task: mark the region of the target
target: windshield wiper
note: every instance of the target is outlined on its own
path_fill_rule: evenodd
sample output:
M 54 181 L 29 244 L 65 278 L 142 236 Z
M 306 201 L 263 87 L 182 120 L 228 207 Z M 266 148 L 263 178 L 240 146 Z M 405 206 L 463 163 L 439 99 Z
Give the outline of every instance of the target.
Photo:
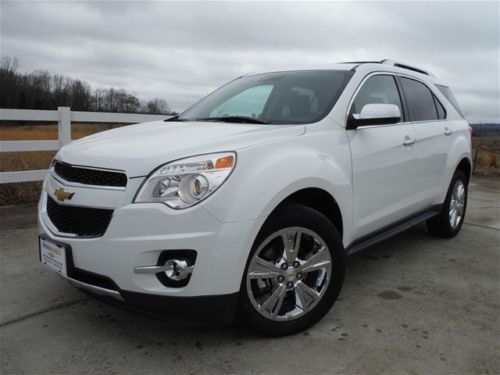
M 179 118 L 179 115 L 174 115 L 176 116 L 171 117 L 162 121 L 167 122 L 173 121 L 171 122 L 178 121 L 187 121 L 187 120 Z
M 267 121 L 261 120 L 256 118 L 243 116 L 226 116 L 224 117 L 213 117 L 203 118 L 193 119 L 193 121 L 212 121 L 216 122 L 220 121 L 221 122 L 242 123 L 263 124 L 269 124 L 269 122 Z

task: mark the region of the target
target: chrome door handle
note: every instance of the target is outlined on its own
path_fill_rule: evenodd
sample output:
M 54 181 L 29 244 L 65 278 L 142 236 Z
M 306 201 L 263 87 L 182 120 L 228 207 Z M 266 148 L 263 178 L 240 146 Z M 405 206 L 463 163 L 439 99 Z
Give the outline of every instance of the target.
M 447 127 L 445 127 L 444 132 L 445 135 L 448 136 L 452 134 L 452 131 Z
M 416 140 L 415 138 L 411 138 L 411 137 L 407 135 L 407 136 L 404 137 L 403 145 L 408 146 L 413 144 L 417 141 Z

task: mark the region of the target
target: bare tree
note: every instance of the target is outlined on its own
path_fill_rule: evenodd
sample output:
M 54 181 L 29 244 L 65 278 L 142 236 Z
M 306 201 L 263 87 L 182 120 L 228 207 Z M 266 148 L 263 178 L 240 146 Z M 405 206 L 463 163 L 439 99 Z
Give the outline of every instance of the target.
M 143 103 L 142 108 L 142 112 L 154 114 L 168 114 L 171 112 L 167 102 L 163 99 L 157 98 L 155 98 Z
M 17 73 L 18 59 L 2 56 L 0 63 L 0 108 L 52 109 L 62 106 L 70 106 L 73 110 L 90 111 L 127 112 L 141 112 L 169 114 L 170 108 L 165 100 L 157 98 L 143 102 L 134 94 L 122 89 L 106 88 L 98 88 L 94 90 L 86 82 L 58 75 L 52 75 L 46 71 L 37 71 L 29 73 Z

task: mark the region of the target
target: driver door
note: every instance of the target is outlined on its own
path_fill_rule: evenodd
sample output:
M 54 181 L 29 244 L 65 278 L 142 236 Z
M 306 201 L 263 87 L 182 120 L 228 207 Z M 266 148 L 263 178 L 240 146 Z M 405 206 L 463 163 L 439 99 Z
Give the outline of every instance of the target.
M 356 94 L 349 110 L 349 114 L 359 114 L 364 105 L 376 103 L 394 104 L 398 106 L 402 115 L 400 122 L 395 124 L 360 126 L 355 129 L 347 130 L 351 150 L 353 181 L 353 234 L 356 239 L 390 225 L 411 215 L 415 208 L 415 184 L 418 177 L 415 173 L 416 155 L 415 145 L 416 137 L 413 124 L 405 121 L 404 110 L 396 78 L 393 74 L 383 74 L 370 75 L 362 84 Z

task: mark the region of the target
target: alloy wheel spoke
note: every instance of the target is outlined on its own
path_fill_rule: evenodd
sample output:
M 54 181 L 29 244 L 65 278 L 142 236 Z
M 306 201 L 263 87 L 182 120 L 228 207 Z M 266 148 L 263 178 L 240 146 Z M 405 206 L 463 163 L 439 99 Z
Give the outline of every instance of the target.
M 459 203 L 458 206 L 458 210 L 460 215 L 463 215 L 464 209 L 464 205 L 463 203 Z
M 266 310 L 274 316 L 276 316 L 280 309 L 286 294 L 286 289 L 284 285 L 279 285 L 273 292 L 264 302 L 260 307 L 261 310 Z
M 461 195 L 458 200 L 458 203 L 462 205 L 465 203 L 465 193 Z
M 281 235 L 284 246 L 283 258 L 286 259 L 287 263 L 291 265 L 296 259 L 300 247 L 300 243 L 302 236 L 302 232 L 298 231 L 287 232 Z
M 283 285 L 280 289 L 280 294 L 279 292 L 278 300 L 273 310 L 272 311 L 272 316 L 275 317 L 279 314 L 280 311 L 286 296 L 286 289 Z
M 280 269 L 274 264 L 259 257 L 256 256 L 252 271 L 249 272 L 248 275 L 250 279 L 266 279 L 275 278 L 281 275 Z
M 307 311 L 312 304 L 320 299 L 319 293 L 302 282 L 299 282 L 295 289 L 295 294 L 299 301 L 295 303 L 300 302 L 296 305 L 304 311 Z
M 457 190 L 457 196 L 458 200 L 461 200 L 464 195 L 465 190 L 463 184 L 460 184 Z
M 450 211 L 450 222 L 453 227 L 456 227 L 457 217 L 458 217 L 457 210 L 455 208 Z
M 302 264 L 301 269 L 304 273 L 315 271 L 326 268 L 331 262 L 328 251 L 325 247 L 321 247 L 316 254 L 312 256 Z

